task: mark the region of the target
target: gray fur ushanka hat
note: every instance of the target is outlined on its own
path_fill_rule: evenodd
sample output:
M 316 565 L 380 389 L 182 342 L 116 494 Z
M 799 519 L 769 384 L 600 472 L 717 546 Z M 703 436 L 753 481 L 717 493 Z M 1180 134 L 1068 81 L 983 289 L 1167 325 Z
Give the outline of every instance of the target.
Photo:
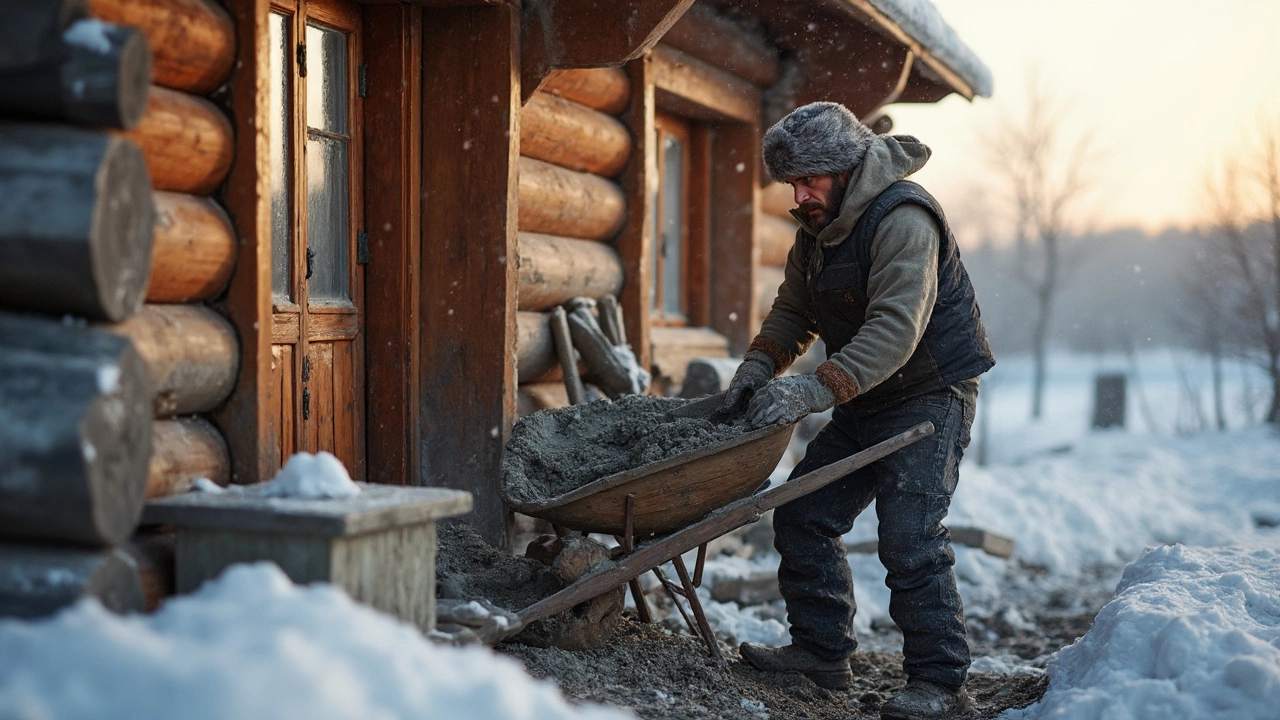
M 861 163 L 875 135 L 873 131 L 857 119 L 854 114 L 841 104 L 829 102 L 818 102 L 799 107 L 780 120 L 765 133 L 762 143 L 762 154 L 767 171 L 773 180 L 781 182 L 787 178 L 811 175 L 836 175 L 850 170 Z

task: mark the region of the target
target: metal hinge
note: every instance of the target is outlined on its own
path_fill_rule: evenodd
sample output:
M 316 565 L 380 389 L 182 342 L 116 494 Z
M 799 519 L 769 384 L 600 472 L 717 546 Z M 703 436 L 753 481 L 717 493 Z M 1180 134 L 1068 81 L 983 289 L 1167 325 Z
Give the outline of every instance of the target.
M 366 231 L 362 230 L 357 232 L 357 264 L 364 265 L 369 262 L 369 237 Z
M 361 98 L 367 97 L 367 65 L 362 64 L 358 68 L 358 75 L 357 96 Z
M 305 279 L 309 279 L 312 277 L 314 268 L 315 251 L 308 247 L 306 251 L 305 272 Z
M 310 419 L 310 393 L 308 388 L 304 388 L 302 392 L 302 415 L 304 420 Z
M 311 371 L 311 366 L 309 357 L 304 357 L 302 365 L 302 382 L 309 382 Z
M 298 67 L 299 77 L 307 77 L 306 54 L 306 45 L 303 43 L 298 43 L 296 50 L 296 59 Z

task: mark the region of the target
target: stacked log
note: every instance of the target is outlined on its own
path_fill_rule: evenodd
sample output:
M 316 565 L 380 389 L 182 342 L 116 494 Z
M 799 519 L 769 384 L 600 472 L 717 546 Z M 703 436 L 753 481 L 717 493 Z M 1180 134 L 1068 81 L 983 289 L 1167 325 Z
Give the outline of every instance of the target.
M 202 304 L 221 295 L 231 274 L 236 241 L 226 215 L 209 196 L 225 180 L 232 158 L 232 127 L 220 109 L 203 97 L 223 84 L 231 72 L 236 41 L 231 17 L 215 0 L 10 0 L 0 32 L 0 219 L 0 614 L 38 615 L 53 611 L 82 596 L 95 596 L 109 608 L 133 611 L 142 607 L 138 564 L 116 549 L 136 529 L 145 497 L 184 491 L 200 477 L 225 485 L 231 463 L 220 431 L 191 413 L 208 412 L 224 401 L 234 383 L 240 360 L 236 337 L 226 320 Z M 39 579 L 62 578 L 56 587 Z
M 565 392 L 553 389 L 562 376 L 548 324 L 548 310 L 575 297 L 600 298 L 620 292 L 624 276 L 623 263 L 611 241 L 625 222 L 626 202 L 621 189 L 614 180 L 631 157 L 632 140 L 627 129 L 615 116 L 627 107 L 631 91 L 627 74 L 618 68 L 555 71 L 523 108 L 521 120 L 518 202 L 519 249 L 520 253 L 517 348 L 517 375 L 521 384 L 520 412 L 565 404 Z
M 770 183 L 761 193 L 760 211 L 756 216 L 756 233 L 758 245 L 760 251 L 756 282 L 756 296 L 761 320 L 767 314 L 783 280 L 785 263 L 796 237 L 799 225 L 789 213 L 795 206 L 793 189 L 784 183 Z

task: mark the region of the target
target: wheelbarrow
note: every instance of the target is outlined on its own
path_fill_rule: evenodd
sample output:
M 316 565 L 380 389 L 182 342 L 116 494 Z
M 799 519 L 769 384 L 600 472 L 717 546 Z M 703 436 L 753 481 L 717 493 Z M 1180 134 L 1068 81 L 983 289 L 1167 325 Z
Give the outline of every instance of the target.
M 613 558 L 604 562 L 572 584 L 518 612 L 522 626 L 553 615 L 629 583 L 641 620 L 650 621 L 647 604 L 637 578 L 654 570 L 693 633 L 701 637 L 714 657 L 723 660 L 697 595 L 708 542 L 759 519 L 763 513 L 811 493 L 934 432 L 933 424 L 926 422 L 853 455 L 770 489 L 758 493 L 786 449 L 794 426 L 770 426 L 686 454 L 600 479 L 575 490 L 542 502 L 515 502 L 503 492 L 504 500 L 517 512 L 547 520 L 563 529 L 611 534 L 620 542 Z M 681 556 L 695 548 L 699 550 L 694 574 L 690 574 Z M 671 561 L 679 578 L 679 586 L 667 579 L 660 566 Z M 675 598 L 678 594 L 690 604 L 693 620 Z

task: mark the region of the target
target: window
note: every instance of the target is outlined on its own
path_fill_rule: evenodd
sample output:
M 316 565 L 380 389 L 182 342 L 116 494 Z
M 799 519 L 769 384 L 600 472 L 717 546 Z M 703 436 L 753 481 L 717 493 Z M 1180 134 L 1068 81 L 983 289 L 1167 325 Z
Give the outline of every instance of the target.
M 689 258 L 690 130 L 686 122 L 660 113 L 655 120 L 658 183 L 651 220 L 654 240 L 651 256 L 651 317 L 654 324 L 682 325 L 687 323 L 688 313 L 687 271 Z

